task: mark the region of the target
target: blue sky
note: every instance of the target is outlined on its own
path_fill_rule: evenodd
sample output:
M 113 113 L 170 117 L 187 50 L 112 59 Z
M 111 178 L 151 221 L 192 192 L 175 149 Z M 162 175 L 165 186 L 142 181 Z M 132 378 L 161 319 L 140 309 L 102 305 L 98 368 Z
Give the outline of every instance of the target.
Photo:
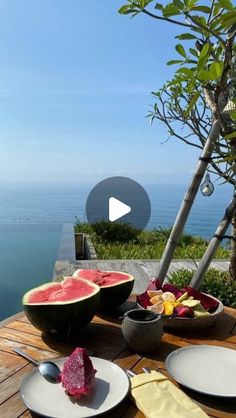
M 162 140 L 166 138 L 165 128 L 155 123 L 152 127 L 145 117 L 152 102 L 151 91 L 158 89 L 171 74 L 172 68 L 166 66 L 166 62 L 176 56 L 174 35 L 178 29 L 143 16 L 132 19 L 118 14 L 119 7 L 123 4 L 122 0 L 10 0 L 0 3 L 0 177 L 1 181 L 22 182 L 54 182 L 93 183 L 113 175 L 124 175 L 145 183 L 188 183 L 199 151 L 173 140 L 162 145 Z

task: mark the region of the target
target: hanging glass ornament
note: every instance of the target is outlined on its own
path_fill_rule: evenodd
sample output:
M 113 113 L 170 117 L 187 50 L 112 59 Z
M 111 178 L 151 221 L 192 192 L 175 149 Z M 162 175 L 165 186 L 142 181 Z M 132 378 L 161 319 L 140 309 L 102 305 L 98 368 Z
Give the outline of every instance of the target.
M 211 196 L 214 190 L 214 186 L 210 179 L 210 174 L 208 173 L 206 173 L 205 179 L 203 183 L 201 184 L 200 189 L 203 196 L 207 196 L 207 197 Z

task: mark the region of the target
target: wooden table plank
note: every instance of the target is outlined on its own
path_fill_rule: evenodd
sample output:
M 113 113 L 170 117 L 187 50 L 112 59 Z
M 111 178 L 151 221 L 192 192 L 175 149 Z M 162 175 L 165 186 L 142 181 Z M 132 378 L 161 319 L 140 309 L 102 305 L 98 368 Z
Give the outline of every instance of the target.
M 224 346 L 236 349 L 235 339 L 236 329 L 236 310 L 226 309 L 224 314 L 215 325 L 204 333 L 204 338 L 199 337 L 191 338 L 165 333 L 160 346 L 154 353 L 143 355 L 131 352 L 125 345 L 120 328 L 120 321 L 118 317 L 114 318 L 104 315 L 95 317 L 91 324 L 79 335 L 77 343 L 87 348 L 97 356 L 111 360 L 124 369 L 129 368 L 141 373 L 143 367 L 148 367 L 152 369 L 157 369 L 168 375 L 165 366 L 165 360 L 167 355 L 177 348 L 186 346 L 190 344 L 201 344 L 206 343 Z M 7 418 L 30 418 L 31 414 L 26 409 L 18 394 L 18 390 L 22 379 L 33 367 L 23 359 L 12 353 L 12 347 L 19 346 L 38 360 L 45 358 L 62 356 L 71 352 L 75 346 L 57 342 L 50 337 L 44 336 L 30 324 L 23 314 L 15 316 L 9 321 L 0 324 L 0 417 Z M 192 398 L 201 405 L 208 415 L 217 418 L 236 418 L 236 404 L 230 401 L 224 402 L 213 397 L 206 397 L 195 392 L 190 392 L 184 389 Z M 135 418 L 143 418 L 143 414 L 141 414 L 127 397 L 123 402 L 112 411 L 113 418 Z M 110 418 L 110 412 L 103 417 Z M 117 310 L 116 315 L 120 316 Z
M 1 358 L 0 365 L 0 383 L 2 382 L 10 376 L 15 373 L 22 368 L 27 365 L 27 361 L 12 354 L 10 354 L 6 352 L 2 352 L 1 355 L 0 360 Z
M 22 345 L 31 346 L 36 348 L 54 352 L 56 351 L 61 354 L 66 355 L 68 354 L 68 345 L 56 342 L 51 338 L 44 337 L 44 341 L 40 336 L 36 336 L 32 334 L 27 334 L 17 330 L 12 330 L 5 327 L 0 329 L 0 337 L 2 341 L 6 339 L 6 347 L 8 346 L 12 347 L 12 345 L 17 346 Z
M 8 378 L 3 382 L 1 382 L 0 400 L 0 404 L 2 404 L 8 400 L 10 398 L 16 393 L 17 393 L 20 386 L 20 384 L 23 378 L 30 372 L 34 369 L 34 365 L 28 364 L 19 371 L 10 377 Z M 2 418 L 3 416 L 0 413 L 0 415 Z
M 7 401 L 0 405 L 0 417 L 5 418 L 15 418 L 19 416 L 26 411 L 26 408 L 20 397 L 19 393 L 15 393 L 12 397 L 7 400 Z
M 19 321 L 12 321 L 12 322 L 5 325 L 5 328 L 14 330 L 18 329 L 16 330 L 23 332 L 27 334 L 39 336 L 41 335 L 41 331 L 34 327 L 31 326 L 33 325 L 29 322 L 26 323 L 18 320 Z
M 31 414 L 29 410 L 26 410 L 26 411 L 17 417 L 18 418 L 32 418 L 33 415 Z

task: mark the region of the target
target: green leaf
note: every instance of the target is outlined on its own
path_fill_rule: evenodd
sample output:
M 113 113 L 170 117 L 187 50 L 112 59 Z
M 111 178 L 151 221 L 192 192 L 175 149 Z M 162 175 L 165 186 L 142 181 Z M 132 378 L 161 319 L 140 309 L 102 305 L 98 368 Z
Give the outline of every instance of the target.
M 120 15 L 121 14 L 125 15 L 137 12 L 139 13 L 139 10 L 130 5 L 126 5 L 122 6 L 118 11 Z
M 213 81 L 214 79 L 216 80 L 220 79 L 220 78 L 222 75 L 224 67 L 224 63 L 222 62 L 215 62 L 210 65 L 210 73 L 212 77 Z
M 175 47 L 176 51 L 185 58 L 187 57 L 186 54 L 184 47 L 180 44 L 177 44 Z
M 234 9 L 234 7 L 230 0 L 218 0 L 218 2 L 223 8 L 233 11 Z
M 209 37 L 209 25 L 203 16 L 199 16 L 195 15 L 197 16 L 192 16 L 191 19 L 193 22 L 195 27 L 193 31 L 199 33 L 199 37 L 208 39 Z
M 184 112 L 184 115 L 186 118 L 194 106 L 198 99 L 201 93 L 201 91 L 197 91 L 192 97 L 188 106 Z
M 153 91 L 152 90 L 151 94 L 157 97 L 160 97 L 161 95 L 160 91 L 155 92 Z
M 196 7 L 192 7 L 191 10 L 198 11 L 200 11 L 204 13 L 208 13 L 206 14 L 210 13 L 211 10 L 210 7 L 206 6 L 194 6 Z
M 197 37 L 196 36 L 189 33 L 185 33 L 180 35 L 179 35 L 175 37 L 176 39 L 185 40 L 197 39 Z
M 225 140 L 229 140 L 234 139 L 236 138 L 236 131 L 233 132 L 225 136 L 224 137 Z
M 199 53 L 196 49 L 190 48 L 189 49 L 190 53 L 196 57 L 199 58 Z
M 200 53 L 197 66 L 197 70 L 200 71 L 204 68 L 205 65 L 208 60 L 209 56 L 209 51 L 210 47 L 209 43 L 206 43 L 203 47 Z
M 230 117 L 231 119 L 235 121 L 236 119 L 236 111 L 232 111 L 234 112 L 231 112 Z
M 217 19 L 210 24 L 209 28 L 214 31 L 217 30 L 222 30 L 221 19 L 219 18 Z
M 225 13 L 226 14 L 222 15 L 221 20 L 223 22 L 221 22 L 223 26 L 227 28 L 233 25 L 234 23 L 235 25 L 236 19 L 236 10 L 231 12 Z
M 224 157 L 224 159 L 220 160 L 215 161 L 218 163 L 229 162 L 231 162 L 236 161 L 236 157 L 235 155 L 233 156 Z
M 167 66 L 168 65 L 178 64 L 184 62 L 181 60 L 171 60 L 167 62 Z
M 163 10 L 164 8 L 162 4 L 158 3 L 156 3 L 154 8 L 159 10 Z
M 208 26 L 206 20 L 203 16 L 195 15 L 197 16 L 192 16 L 192 21 L 197 25 L 199 25 L 200 23 L 201 26 L 206 28 L 206 30 Z M 202 29 L 199 30 L 202 32 Z
M 221 7 L 219 4 L 220 3 L 216 3 L 214 6 L 213 11 L 213 16 L 214 16 L 218 15 L 219 11 L 220 13 Z
M 179 68 L 176 72 L 177 73 L 181 73 L 191 77 L 193 76 L 193 72 L 190 68 L 184 67 Z
M 199 0 L 185 0 L 185 4 L 190 10 L 197 5 L 197 1 Z
M 182 1 L 180 0 L 173 0 L 173 4 L 177 7 L 179 7 L 180 10 L 183 9 L 184 5 Z
M 210 81 L 212 81 L 212 79 L 210 71 L 209 71 L 202 69 L 198 74 L 198 76 L 199 80 L 207 82 Z
M 181 14 L 180 13 L 180 11 L 178 7 L 173 4 L 169 3 L 163 10 L 163 16 L 166 17 L 177 15 Z
M 144 9 L 149 3 L 153 1 L 154 0 L 139 0 L 139 2 L 138 6 L 142 9 Z

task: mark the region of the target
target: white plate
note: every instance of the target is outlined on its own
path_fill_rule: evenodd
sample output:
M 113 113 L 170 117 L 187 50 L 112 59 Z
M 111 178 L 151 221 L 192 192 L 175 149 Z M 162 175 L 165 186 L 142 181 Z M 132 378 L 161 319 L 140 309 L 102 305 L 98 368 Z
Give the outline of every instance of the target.
M 96 380 L 95 384 L 94 393 L 87 397 L 85 396 L 74 402 L 71 401 L 70 397 L 65 394 L 65 391 L 61 384 L 54 384 L 50 383 L 43 378 L 37 369 L 25 377 L 21 385 L 20 393 L 24 403 L 30 410 L 41 415 L 52 418 L 82 418 L 95 416 L 108 411 L 120 403 L 125 397 L 129 390 L 129 379 L 123 370 L 115 364 L 109 361 L 100 358 L 90 357 L 94 367 L 97 371 L 95 376 Z M 57 365 L 62 369 L 64 363 L 66 358 L 54 360 Z
M 186 387 L 205 394 L 223 397 L 236 397 L 236 351 L 232 349 L 217 346 L 203 345 L 194 345 L 175 350 L 166 358 L 166 366 L 169 373 L 176 381 Z

